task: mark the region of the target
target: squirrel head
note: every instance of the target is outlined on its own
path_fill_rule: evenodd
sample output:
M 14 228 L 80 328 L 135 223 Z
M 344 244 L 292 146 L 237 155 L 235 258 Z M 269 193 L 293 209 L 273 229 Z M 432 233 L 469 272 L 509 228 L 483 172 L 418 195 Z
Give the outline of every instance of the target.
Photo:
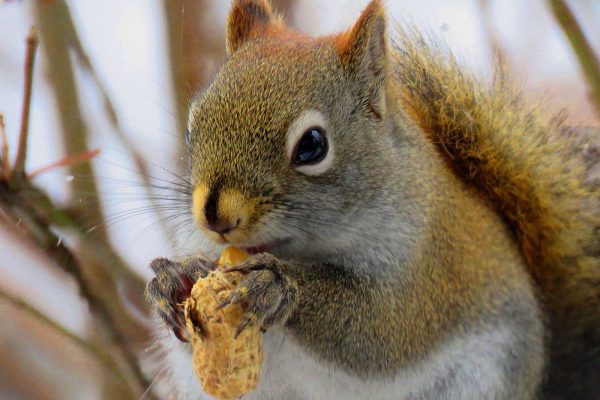
M 275 246 L 304 246 L 309 242 L 339 237 L 340 232 L 357 232 L 343 223 L 365 207 L 366 199 L 377 191 L 379 155 L 383 150 L 378 138 L 386 121 L 386 22 L 381 1 L 372 1 L 351 29 L 340 34 L 314 38 L 292 31 L 264 0 L 235 0 L 228 17 L 226 38 L 228 59 L 209 86 L 192 104 L 188 122 L 188 142 L 191 155 L 191 176 L 194 187 L 192 210 L 197 223 L 215 241 L 257 251 L 271 250 Z

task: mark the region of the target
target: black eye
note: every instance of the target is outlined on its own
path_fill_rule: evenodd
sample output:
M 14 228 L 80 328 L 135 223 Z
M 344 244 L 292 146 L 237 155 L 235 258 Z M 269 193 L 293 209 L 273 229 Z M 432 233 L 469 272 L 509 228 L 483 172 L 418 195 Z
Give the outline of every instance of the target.
M 318 127 L 313 127 L 304 132 L 301 138 L 297 144 L 292 159 L 292 164 L 296 166 L 307 164 L 314 164 L 324 159 L 328 150 L 328 146 L 323 129 Z

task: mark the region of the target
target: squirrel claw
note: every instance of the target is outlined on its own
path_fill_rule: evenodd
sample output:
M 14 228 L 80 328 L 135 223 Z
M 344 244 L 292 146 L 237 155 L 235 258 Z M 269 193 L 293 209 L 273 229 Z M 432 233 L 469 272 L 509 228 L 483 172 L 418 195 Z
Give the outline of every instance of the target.
M 216 310 L 217 311 L 218 311 L 227 306 L 231 304 L 232 303 L 231 298 L 231 296 L 229 297 L 219 304 L 217 305 Z
M 253 257 L 241 265 L 228 269 L 229 271 L 246 272 L 246 277 L 233 291 L 229 297 L 218 306 L 219 310 L 231 304 L 240 304 L 244 310 L 244 316 L 236 332 L 236 338 L 249 324 L 256 323 L 263 332 L 276 323 L 284 322 L 296 306 L 297 288 L 293 282 L 282 273 L 281 267 L 283 262 L 268 254 L 263 253 Z
M 262 263 L 252 258 L 239 265 L 234 266 L 230 266 L 223 269 L 223 272 L 227 273 L 231 272 L 235 272 L 246 273 L 253 271 L 265 269 L 267 268 L 266 264 Z
M 182 342 L 187 343 L 190 341 L 184 336 L 183 331 L 183 329 L 179 328 L 176 328 L 172 330 L 177 339 L 181 341 Z
M 234 338 L 238 339 L 238 337 L 249 324 L 253 322 L 254 319 L 252 315 L 246 314 L 238 326 L 235 333 Z
M 159 258 L 152 261 L 150 266 L 156 275 L 148 284 L 145 291 L 146 299 L 156 313 L 173 332 L 178 339 L 183 342 L 189 341 L 184 337 L 185 325 L 183 303 L 190 294 L 192 287 L 198 278 L 205 276 L 216 267 L 213 261 L 202 257 L 195 257 L 181 262 L 169 260 L 165 258 Z

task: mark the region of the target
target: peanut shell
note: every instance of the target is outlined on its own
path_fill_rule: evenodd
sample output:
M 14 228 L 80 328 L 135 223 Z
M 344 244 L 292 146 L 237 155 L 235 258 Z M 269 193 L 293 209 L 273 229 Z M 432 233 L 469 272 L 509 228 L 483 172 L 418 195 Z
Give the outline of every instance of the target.
M 237 338 L 234 337 L 244 312 L 238 304 L 229 305 L 217 311 L 216 307 L 226 299 L 243 276 L 237 272 L 224 273 L 219 267 L 206 277 L 198 280 L 192 288 L 191 295 L 185 302 L 185 312 L 186 326 L 193 350 L 193 365 L 197 376 L 205 392 L 219 400 L 230 400 L 237 399 L 253 390 L 258 383 L 263 356 L 261 332 L 257 326 L 251 324 L 245 328 Z M 230 247 L 223 251 L 219 260 L 219 265 L 238 265 L 250 256 L 245 251 Z

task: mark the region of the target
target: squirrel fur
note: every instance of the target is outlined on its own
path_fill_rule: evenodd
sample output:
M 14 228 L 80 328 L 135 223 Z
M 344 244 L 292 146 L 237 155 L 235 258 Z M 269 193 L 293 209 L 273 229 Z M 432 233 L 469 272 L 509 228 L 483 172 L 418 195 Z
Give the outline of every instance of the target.
M 492 200 L 515 234 L 528 268 L 539 286 L 550 330 L 551 360 L 548 384 L 554 386 L 577 384 L 569 380 L 568 375 L 573 370 L 585 371 L 590 385 L 600 371 L 600 185 L 590 179 L 590 169 L 595 166 L 576 153 L 578 131 L 564 127 L 561 116 L 546 122 L 539 109 L 526 106 L 520 94 L 501 80 L 490 86 L 482 83 L 464 71 L 451 56 L 423 43 L 423 37 L 403 31 L 394 63 L 397 68 L 405 109 L 440 149 L 440 153 L 463 179 L 476 187 Z M 589 139 L 597 144 L 600 139 L 597 129 Z
M 528 107 L 519 93 L 500 77 L 490 84 L 470 73 L 441 45 L 412 29 L 397 27 L 389 40 L 382 1 L 372 0 L 350 31 L 315 39 L 290 30 L 265 0 L 234 0 L 227 22 L 228 60 L 207 89 L 192 104 L 188 124 L 193 189 L 192 212 L 203 232 L 217 243 L 229 243 L 257 254 L 239 267 L 247 276 L 229 301 L 244 304 L 247 324 L 258 323 L 265 331 L 266 358 L 260 385 L 247 399 L 535 399 L 589 399 L 600 391 L 597 377 L 600 372 L 600 189 L 594 162 L 585 158 L 580 146 L 597 146 L 598 132 L 591 130 L 587 136 L 564 126 L 559 117 L 547 121 L 539 107 Z M 181 340 L 181 311 L 176 304 L 189 293 L 190 284 L 212 267 L 206 258 L 193 257 L 181 263 L 159 258 L 151 264 L 157 276 L 147 287 L 147 297 L 157 312 Z M 175 342 L 169 334 L 162 346 L 174 385 L 182 398 L 205 399 L 193 378 L 188 345 Z M 301 138 L 313 128 L 325 133 L 328 145 L 324 159 L 304 165 L 293 164 Z

